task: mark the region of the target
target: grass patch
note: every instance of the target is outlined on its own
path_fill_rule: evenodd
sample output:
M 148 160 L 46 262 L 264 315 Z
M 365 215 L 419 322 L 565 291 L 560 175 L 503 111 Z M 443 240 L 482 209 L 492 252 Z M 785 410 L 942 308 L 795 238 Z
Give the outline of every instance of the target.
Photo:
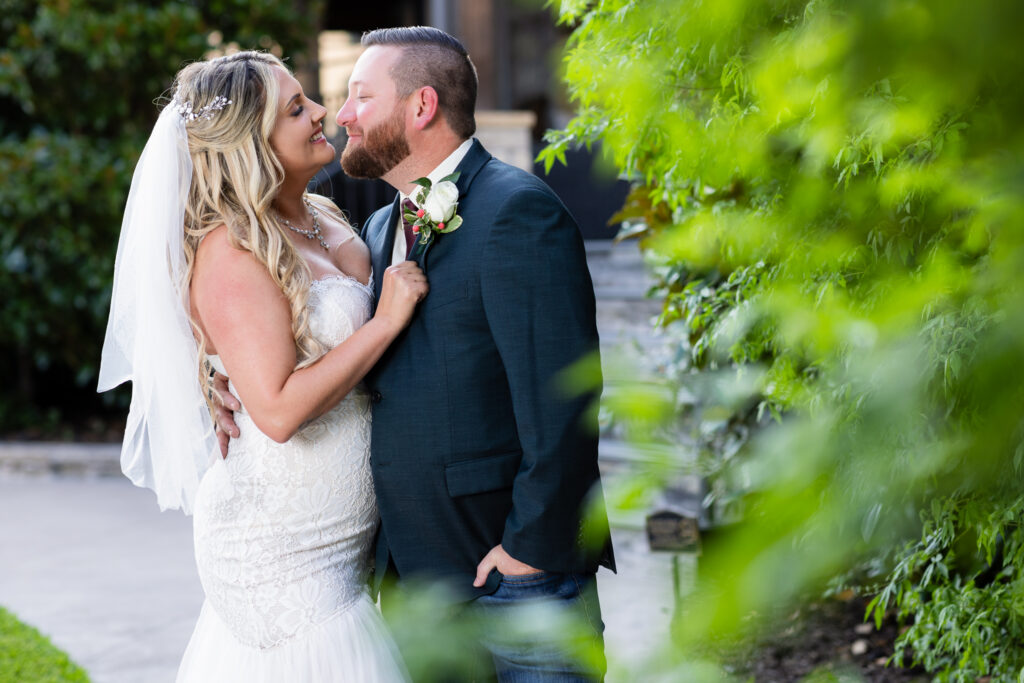
M 0 606 L 0 683 L 24 683 L 30 681 L 34 683 L 89 683 L 89 678 L 85 671 L 72 662 L 67 655 L 56 647 L 36 629 L 24 624 L 8 611 Z

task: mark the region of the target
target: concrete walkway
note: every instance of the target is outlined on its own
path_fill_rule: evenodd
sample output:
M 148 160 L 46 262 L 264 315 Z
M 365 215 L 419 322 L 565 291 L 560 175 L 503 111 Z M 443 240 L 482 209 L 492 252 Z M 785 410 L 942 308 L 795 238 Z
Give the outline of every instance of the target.
M 190 519 L 177 511 L 160 513 L 152 492 L 134 487 L 124 478 L 7 474 L 0 476 L 0 603 L 47 635 L 90 673 L 94 683 L 137 683 L 173 681 L 178 662 L 191 633 L 203 596 L 194 565 Z M 614 531 L 620 573 L 599 572 L 599 584 L 605 620 L 608 651 L 613 666 L 609 682 L 634 680 L 635 662 L 664 642 L 671 610 L 671 556 L 650 554 L 640 531 L 620 528 Z M 696 560 L 684 556 L 684 572 L 691 574 Z
M 89 672 L 95 683 L 171 682 L 203 601 L 193 557 L 191 519 L 176 511 L 160 513 L 153 493 L 134 487 L 119 474 L 117 445 L 0 443 L 0 603 L 46 634 Z M 619 520 L 613 532 L 619 574 L 601 570 L 598 575 L 610 664 L 609 683 L 655 679 L 638 671 L 638 662 L 665 643 L 673 596 L 671 555 L 649 553 L 636 516 Z M 650 348 L 657 341 L 651 336 L 650 319 L 660 311 L 659 303 L 643 296 L 651 283 L 635 245 L 587 242 L 588 262 L 595 282 L 603 360 L 615 358 L 620 346 Z M 628 460 L 604 445 L 613 464 L 606 472 L 605 487 L 612 486 L 617 472 L 629 471 Z M 691 586 L 696 563 L 694 556 L 680 556 L 681 585 Z M 605 381 L 611 386 L 615 374 L 608 366 Z
M 7 476 L 0 481 L 0 603 L 49 636 L 92 676 L 95 683 L 116 682 L 173 681 L 176 664 L 189 638 L 202 601 L 202 593 L 192 555 L 191 520 L 176 512 L 159 513 L 153 493 L 133 487 L 126 479 L 102 478 L 91 479 Z

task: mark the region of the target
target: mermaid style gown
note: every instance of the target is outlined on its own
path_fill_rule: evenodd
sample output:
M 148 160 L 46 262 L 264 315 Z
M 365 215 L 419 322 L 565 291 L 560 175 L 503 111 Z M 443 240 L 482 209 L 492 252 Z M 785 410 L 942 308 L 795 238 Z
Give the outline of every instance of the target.
M 401 681 L 408 680 L 392 641 L 366 587 L 378 517 L 369 462 L 370 408 L 366 392 L 356 388 L 333 409 L 311 422 L 285 444 L 277 444 L 258 430 L 244 408 L 235 413 L 241 436 L 231 441 L 228 457 L 210 467 L 199 486 L 194 513 L 195 557 L 206 598 L 178 674 L 179 683 L 219 681 L 304 681 Z M 338 275 L 312 282 L 309 297 L 310 324 L 313 335 L 329 349 L 342 342 L 370 318 L 372 290 L 351 277 Z M 219 359 L 213 357 L 214 366 L 223 372 Z

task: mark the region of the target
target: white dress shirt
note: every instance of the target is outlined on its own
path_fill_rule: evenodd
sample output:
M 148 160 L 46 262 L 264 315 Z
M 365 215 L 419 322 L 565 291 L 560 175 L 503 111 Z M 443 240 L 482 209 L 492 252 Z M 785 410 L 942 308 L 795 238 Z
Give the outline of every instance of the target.
M 436 183 L 446 176 L 454 172 L 472 146 L 472 138 L 466 140 L 458 147 L 433 170 L 426 176 L 432 183 Z M 408 245 L 406 241 L 402 220 L 402 204 L 409 197 L 400 191 L 399 205 L 400 212 L 395 229 L 395 237 L 391 264 L 405 262 L 408 251 Z

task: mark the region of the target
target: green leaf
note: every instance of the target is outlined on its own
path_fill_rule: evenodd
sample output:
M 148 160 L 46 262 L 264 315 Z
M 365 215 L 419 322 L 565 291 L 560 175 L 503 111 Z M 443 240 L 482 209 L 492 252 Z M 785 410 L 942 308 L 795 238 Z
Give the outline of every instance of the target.
M 449 222 L 445 224 L 445 229 L 440 232 L 447 233 L 452 232 L 459 228 L 462 224 L 463 220 L 461 216 L 455 215 Z
M 881 503 L 877 503 L 871 506 L 862 523 L 861 533 L 864 540 L 869 542 L 873 535 L 881 514 L 883 507 Z

